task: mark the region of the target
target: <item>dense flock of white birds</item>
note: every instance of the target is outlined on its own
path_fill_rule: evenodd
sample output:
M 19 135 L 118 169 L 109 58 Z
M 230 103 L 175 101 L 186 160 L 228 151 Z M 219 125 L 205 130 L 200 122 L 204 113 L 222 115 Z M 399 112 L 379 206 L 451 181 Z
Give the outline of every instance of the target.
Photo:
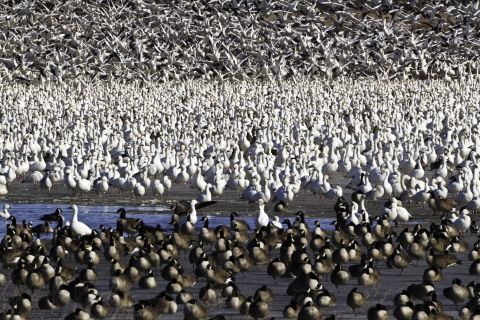
M 443 79 L 462 78 L 471 73 L 478 74 L 479 29 L 478 24 L 479 2 L 449 0 L 437 1 L 414 0 L 390 1 L 346 1 L 342 0 L 326 1 L 307 0 L 291 1 L 278 0 L 188 1 L 152 0 L 118 1 L 113 0 L 93 1 L 33 1 L 13 0 L 2 2 L 0 9 L 0 75 L 4 80 L 31 83 L 52 82 L 80 84 L 112 79 L 163 82 L 171 80 L 198 78 L 216 80 L 286 79 L 301 74 L 318 77 L 334 78 L 340 75 L 365 78 L 376 77 L 380 79 L 436 78 Z
M 282 201 L 287 205 L 302 188 L 310 189 L 316 194 L 335 200 L 343 194 L 341 186 L 331 187 L 328 179 L 334 171 L 353 179 L 347 186 L 353 189 L 359 187 L 371 199 L 394 195 L 407 202 L 412 200 L 425 204 L 430 197 L 441 199 L 452 193 L 458 202 L 472 210 L 479 210 L 478 195 L 480 188 L 477 165 L 478 135 L 477 77 L 455 82 L 410 80 L 401 82 L 353 81 L 347 80 L 330 83 L 300 79 L 280 83 L 262 82 L 217 85 L 196 82 L 174 83 L 147 86 L 138 84 L 106 84 L 86 86 L 79 90 L 51 85 L 37 86 L 5 85 L 0 94 L 3 107 L 1 118 L 1 161 L 0 192 L 5 195 L 8 191 L 7 185 L 18 177 L 48 192 L 54 185 L 70 189 L 72 193 L 99 195 L 119 191 L 138 196 L 165 194 L 175 184 L 188 184 L 200 192 L 197 202 L 217 200 L 227 188 L 241 192 L 244 199 L 254 202 Z M 424 174 L 433 164 L 436 169 L 432 177 Z M 448 180 L 454 170 L 454 181 Z
M 347 186 L 353 190 L 351 200 L 336 203 L 336 230 L 332 232 L 332 241 L 338 248 L 335 252 L 346 251 L 345 245 L 333 238 L 337 234 L 350 232 L 347 242 L 359 235 L 354 230 L 363 229 L 362 242 L 371 258 L 379 243 L 368 242 L 367 235 L 392 239 L 384 230 L 391 230 L 389 222 L 405 223 L 410 217 L 408 203 L 419 203 L 448 216 L 458 236 L 475 227 L 470 216 L 480 209 L 480 181 L 478 167 L 478 77 L 470 76 L 462 81 L 423 80 L 389 81 L 340 79 L 334 82 L 318 81 L 300 77 L 282 82 L 207 83 L 198 81 L 173 82 L 147 85 L 139 82 L 125 84 L 105 82 L 74 87 L 49 84 L 34 86 L 19 84 L 2 85 L 0 89 L 1 112 L 0 119 L 0 155 L 1 161 L 0 192 L 8 197 L 9 186 L 16 178 L 47 194 L 55 185 L 67 192 L 88 197 L 105 196 L 167 197 L 173 185 L 190 187 L 200 191 L 196 199 L 189 199 L 192 208 L 198 203 L 225 199 L 224 193 L 227 189 L 238 191 L 243 199 L 258 203 L 259 210 L 255 220 L 255 230 L 282 226 L 276 218 L 270 226 L 270 216 L 264 209 L 265 203 L 276 202 L 275 211 L 285 210 L 302 189 L 332 200 L 341 200 L 346 186 L 332 186 L 328 180 L 335 174 L 342 174 L 351 179 Z M 182 250 L 189 249 L 197 221 L 196 211 L 192 209 L 189 216 L 179 219 L 169 241 Z M 438 253 L 451 246 L 455 252 L 464 252 L 453 235 L 433 249 L 427 259 L 428 264 L 442 268 L 461 263 L 453 254 Z M 75 205 L 71 205 L 74 215 L 68 228 L 85 237 L 98 239 Z M 392 269 L 410 267 L 413 242 L 405 249 L 399 248 L 388 255 Z M 455 281 L 444 290 L 444 296 L 455 303 L 466 301 L 466 288 Z M 340 267 L 346 260 L 333 258 L 339 266 L 330 270 L 332 283 L 337 286 L 347 283 L 350 276 Z M 274 265 L 277 261 L 269 254 L 259 259 L 259 240 L 255 237 L 249 256 L 260 264 Z M 366 212 L 365 199 L 376 201 L 386 197 L 392 200 L 389 206 L 376 212 Z M 7 242 L 0 253 L 0 260 L 10 262 L 26 251 L 12 249 Z M 302 275 L 298 273 L 293 285 L 319 284 L 316 274 Z M 226 279 L 215 279 L 221 274 L 230 276 L 229 272 L 207 266 L 207 278 L 222 284 Z M 39 309 L 58 308 L 48 304 L 50 295 L 37 300 Z M 300 320 L 308 308 L 316 308 L 311 301 L 296 308 Z M 428 247 L 440 240 L 433 236 L 421 248 L 423 258 Z M 247 312 L 260 318 L 268 314 L 268 308 L 258 313 L 251 307 Z M 368 313 L 387 314 L 384 306 L 378 305 Z M 359 285 L 372 285 L 378 282 L 363 281 L 366 270 L 358 277 Z M 143 319 L 140 314 L 148 309 L 140 303 L 134 317 Z M 367 220 L 380 212 L 381 218 L 371 227 Z M 6 204 L 0 216 L 6 218 L 11 214 Z M 350 307 L 358 306 L 347 298 L 356 294 L 353 289 L 346 298 Z M 457 298 L 452 292 L 461 286 L 462 296 Z M 475 308 L 463 308 L 461 312 L 472 314 Z M 118 220 L 139 223 L 137 219 L 126 220 L 123 216 Z M 187 303 L 183 312 L 189 311 L 192 301 Z M 410 305 L 399 305 L 395 308 L 410 309 Z M 474 261 L 470 272 L 477 273 Z M 407 231 L 397 237 L 401 242 Z M 385 254 L 376 258 L 386 260 Z M 132 229 L 135 234 L 142 229 Z

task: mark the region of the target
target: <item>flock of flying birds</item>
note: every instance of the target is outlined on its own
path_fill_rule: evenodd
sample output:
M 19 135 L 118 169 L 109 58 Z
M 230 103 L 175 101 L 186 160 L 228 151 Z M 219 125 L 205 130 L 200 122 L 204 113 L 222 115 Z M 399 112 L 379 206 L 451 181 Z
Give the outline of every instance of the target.
M 162 82 L 173 80 L 198 79 L 223 81 L 230 78 L 236 81 L 257 79 L 278 80 L 305 75 L 329 79 L 341 76 L 384 79 L 439 78 L 448 80 L 478 73 L 479 3 L 452 0 L 434 1 L 415 0 L 401 1 L 327 1 L 241 0 L 223 1 L 217 0 L 185 1 L 149 0 L 127 1 L 16 1 L 3 1 L 0 11 L 0 60 L 2 64 L 0 75 L 4 80 L 28 83 L 41 83 L 46 82 L 83 84 L 99 80 Z

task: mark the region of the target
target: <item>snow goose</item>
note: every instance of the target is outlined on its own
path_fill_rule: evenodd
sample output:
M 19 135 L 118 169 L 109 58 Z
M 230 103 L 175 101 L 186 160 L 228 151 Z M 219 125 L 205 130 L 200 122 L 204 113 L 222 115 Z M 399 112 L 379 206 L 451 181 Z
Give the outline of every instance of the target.
M 325 198 L 330 199 L 332 199 L 332 201 L 336 201 L 338 198 L 343 196 L 343 191 L 342 187 L 338 186 L 334 186 L 324 194 Z
M 139 182 L 137 182 L 133 190 L 133 194 L 138 197 L 142 197 L 145 195 L 145 191 L 146 191 L 144 186 Z
M 13 208 L 8 204 L 5 204 L 2 211 L 0 211 L 0 217 L 6 219 L 8 219 L 10 216 L 10 212 L 9 214 L 8 209 L 9 209 Z
M 400 223 L 404 223 L 408 221 L 411 217 L 410 213 L 403 207 L 399 207 L 398 205 L 398 201 L 396 198 L 392 198 L 392 202 L 390 206 L 390 214 L 395 215 L 395 221 Z
M 428 179 L 426 179 L 426 181 L 424 189 L 417 192 L 412 196 L 412 200 L 416 202 L 421 204 L 423 209 L 425 206 L 425 204 L 430 196 L 429 192 L 428 194 L 429 189 L 428 184 Z
M 87 176 L 87 178 L 81 178 L 76 181 L 76 190 L 80 191 L 80 194 L 81 196 L 83 192 L 84 193 L 91 191 L 92 187 L 92 182 L 90 179 L 93 173 L 90 169 Z
M 455 176 L 451 178 L 455 179 L 447 185 L 446 187 L 449 193 L 453 193 L 451 194 L 456 195 L 461 191 L 462 191 L 464 187 L 463 176 L 463 172 L 456 177 L 456 179 Z
M 43 177 L 43 175 L 42 173 L 38 171 L 34 171 L 25 178 L 22 182 L 23 183 L 28 182 L 32 182 L 34 185 L 34 189 L 38 188 L 37 187 L 37 183 L 41 181 Z
M 92 229 L 88 227 L 85 223 L 78 221 L 78 209 L 76 205 L 74 204 L 68 208 L 73 210 L 73 215 L 72 217 L 70 226 L 73 232 L 74 231 L 77 235 L 81 236 L 85 235 L 89 235 L 92 233 Z
M 66 169 L 68 170 L 65 170 L 64 181 L 64 186 L 68 188 L 66 189 L 69 190 L 71 189 L 74 195 L 76 192 L 76 182 L 70 169 Z
M 162 185 L 163 185 L 165 190 L 167 191 L 167 196 L 169 193 L 170 188 L 171 190 L 172 182 L 167 175 L 165 175 L 162 180 Z
M 156 179 L 152 185 L 151 187 L 155 198 L 159 195 L 162 196 L 164 192 L 165 189 L 163 185 L 160 181 L 161 180 Z
M 95 190 L 99 196 L 104 196 L 104 194 L 108 191 L 109 187 L 108 180 L 106 176 L 102 176 L 97 182 L 95 186 Z
M 212 199 L 211 193 L 210 190 L 211 185 L 210 184 L 206 184 L 205 188 L 201 194 L 197 196 L 196 200 L 198 203 L 211 201 Z
M 269 218 L 264 209 L 265 205 L 263 200 L 261 198 L 258 202 L 258 207 L 259 211 L 255 218 L 255 224 L 256 230 L 260 230 L 261 228 L 262 227 L 267 226 L 269 222 Z
M 471 182 L 467 181 L 465 183 L 465 190 L 459 193 L 455 199 L 455 203 L 456 202 L 461 205 L 464 205 L 470 202 L 473 198 L 473 194 L 470 187 L 470 183 Z
M 480 209 L 480 200 L 478 196 L 476 197 L 475 197 L 468 203 L 465 206 L 466 209 L 474 213 L 475 215 Z
M 464 207 L 462 207 L 460 211 L 460 215 L 462 215 L 454 221 L 453 224 L 462 234 L 469 228 L 471 224 L 471 220 L 469 211 Z

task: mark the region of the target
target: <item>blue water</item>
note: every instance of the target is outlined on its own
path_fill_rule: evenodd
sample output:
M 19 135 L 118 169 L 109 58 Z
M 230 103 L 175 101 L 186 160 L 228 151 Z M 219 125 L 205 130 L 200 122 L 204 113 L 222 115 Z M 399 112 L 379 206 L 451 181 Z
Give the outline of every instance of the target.
M 17 224 L 21 224 L 24 219 L 28 224 L 31 220 L 34 226 L 44 222 L 38 219 L 43 215 L 53 213 L 57 207 L 63 210 L 61 214 L 65 219 L 65 221 L 71 221 L 73 211 L 68 209 L 69 205 L 38 203 L 40 204 L 10 204 L 13 209 L 9 209 L 9 213 L 17 218 Z M 99 230 L 99 226 L 102 224 L 107 228 L 111 227 L 115 228 L 119 214 L 115 212 L 121 207 L 119 206 L 78 206 L 79 213 L 78 219 L 86 224 L 93 229 Z M 148 225 L 157 226 L 155 225 L 160 224 L 163 230 L 171 230 L 172 226 L 169 224 L 171 217 L 171 210 L 166 206 L 124 206 L 127 213 L 126 216 L 142 219 Z M 322 229 L 329 230 L 334 230 L 330 223 L 335 219 L 331 218 L 318 219 L 310 218 L 305 218 L 306 221 L 312 230 L 314 226 L 314 221 L 319 219 Z M 210 228 L 220 225 L 230 225 L 230 217 L 209 216 Z M 254 217 L 238 217 L 237 219 L 245 220 L 254 229 Z M 0 238 L 4 236 L 6 232 L 6 227 L 0 223 Z M 199 217 L 196 227 L 200 229 L 203 224 L 200 219 L 203 214 L 199 213 Z M 290 221 L 294 221 L 295 217 L 289 217 Z M 52 222 L 52 227 L 56 226 L 57 222 Z M 9 220 L 5 220 L 5 224 L 12 222 Z M 285 220 L 282 217 L 280 221 Z M 41 238 L 49 236 L 46 235 Z

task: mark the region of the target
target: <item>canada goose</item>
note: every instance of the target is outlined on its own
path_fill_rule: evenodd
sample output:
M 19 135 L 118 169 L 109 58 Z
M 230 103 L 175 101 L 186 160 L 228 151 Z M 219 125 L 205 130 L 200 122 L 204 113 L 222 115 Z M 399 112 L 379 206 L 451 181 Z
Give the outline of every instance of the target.
M 434 286 L 431 282 L 425 281 L 421 282 L 423 283 L 417 284 L 411 284 L 411 285 L 407 287 L 407 291 L 410 295 L 413 298 L 419 300 L 424 300 L 428 296 L 429 292 L 434 291 Z
M 172 314 L 176 313 L 178 307 L 176 303 L 172 297 L 168 295 L 166 291 L 162 291 L 162 292 L 153 298 L 146 300 L 140 300 L 136 305 L 141 304 L 145 306 L 152 306 L 156 314 Z
M 40 310 L 57 310 L 61 308 L 53 304 L 54 295 L 47 295 L 38 299 L 37 305 Z
M 362 272 L 358 277 L 358 284 L 367 286 L 376 285 L 378 282 L 378 277 L 375 273 L 371 272 L 369 267 L 366 263 L 362 271 Z
M 348 272 L 342 269 L 342 266 L 337 264 L 334 269 L 331 273 L 330 279 L 332 283 L 336 286 L 337 289 L 339 289 L 338 286 L 346 284 L 350 278 L 350 276 Z
M 208 281 L 206 285 L 204 287 L 200 288 L 199 295 L 200 300 L 205 303 L 208 303 L 216 300 L 217 296 L 217 295 L 214 289 L 214 284 L 212 281 Z
M 460 240 L 458 236 L 454 236 L 450 242 L 451 246 L 450 248 L 451 252 L 458 253 L 462 253 L 467 251 L 469 246 L 469 245 L 466 241 L 462 240 Z
M 233 234 L 232 238 L 234 239 L 239 243 L 245 243 L 250 240 L 250 238 L 246 231 L 242 231 L 238 229 L 238 226 L 235 222 L 234 225 Z
M 298 305 L 293 297 L 290 301 L 290 302 L 283 310 L 283 316 L 286 318 L 297 318 L 301 307 L 299 304 Z
M 182 284 L 185 288 L 189 288 L 192 287 L 197 283 L 198 279 L 196 275 L 186 274 L 185 275 L 183 267 L 182 265 L 178 265 L 178 268 L 179 276 L 177 279 L 178 281 L 182 283 Z
M 43 288 L 45 284 L 44 278 L 41 272 L 40 268 L 36 268 L 29 273 L 26 278 L 26 286 L 33 292 L 36 290 Z
M 298 314 L 298 319 L 315 320 L 320 320 L 321 318 L 321 311 L 312 301 L 308 301 L 302 308 Z
M 169 294 L 177 294 L 183 290 L 184 288 L 183 284 L 178 280 L 177 279 L 173 279 L 167 284 L 166 288 L 166 292 Z
M 249 253 L 249 257 L 253 259 L 255 263 L 255 265 L 260 265 L 269 263 L 271 256 L 266 250 L 262 249 L 259 245 L 258 241 L 257 239 L 257 244 L 253 246 L 252 250 Z
M 286 268 L 285 264 L 279 260 L 278 256 L 270 262 L 267 267 L 267 274 L 273 278 L 275 283 L 277 283 L 275 278 L 283 276 L 284 273 L 285 275 Z
M 249 315 L 249 308 L 250 306 L 254 301 L 252 296 L 248 296 L 244 301 L 240 307 L 240 314 L 245 315 Z
M 357 288 L 353 288 L 347 296 L 347 305 L 355 312 L 356 307 L 357 309 L 363 307 L 365 304 L 365 297 L 363 293 L 359 292 Z
M 254 263 L 253 259 L 243 254 L 240 254 L 236 259 L 240 268 L 240 271 L 243 275 L 245 271 L 248 271 L 253 267 Z
M 32 300 L 30 296 L 26 293 L 22 293 L 21 295 L 17 296 L 15 296 L 9 299 L 9 305 L 15 310 L 19 313 L 28 313 L 31 311 L 32 307 Z
M 388 311 L 385 306 L 381 305 L 382 304 L 377 304 L 376 306 L 369 309 L 367 315 L 367 319 L 370 320 L 386 320 L 389 318 L 389 314 Z
M 162 267 L 161 274 L 162 278 L 168 281 L 170 281 L 179 277 L 179 273 L 177 265 L 178 261 L 174 258 L 169 258 L 169 262 L 163 269 Z
M 469 268 L 469 273 L 472 274 L 480 274 L 480 258 L 478 258 L 474 261 L 473 261 Z
M 411 263 L 411 259 L 409 255 L 405 253 L 400 252 L 399 249 L 395 249 L 394 253 L 393 254 L 389 259 L 390 260 L 393 267 L 398 269 L 399 268 L 401 269 L 400 276 L 403 272 L 404 268 L 408 267 Z
M 266 317 L 270 311 L 268 304 L 264 302 L 256 300 L 254 300 L 254 301 L 250 303 L 248 310 L 249 315 L 255 319 L 261 319 Z M 247 300 L 248 299 L 244 300 L 247 301 Z
M 457 303 L 463 302 L 467 300 L 469 297 L 469 293 L 467 287 L 463 285 L 461 285 L 461 280 L 457 278 L 453 278 L 452 282 L 450 287 L 444 288 L 443 293 L 444 297 L 454 302 L 455 305 L 458 311 L 458 308 Z
M 191 235 L 195 234 L 195 226 L 190 220 L 190 213 L 187 213 L 186 217 L 186 221 L 180 227 L 180 231 L 181 231 L 183 235 L 187 235 L 191 236 Z
M 397 319 L 399 320 L 403 320 L 412 319 L 412 317 L 414 312 L 413 308 L 414 308 L 413 304 L 411 301 L 407 301 L 405 304 L 397 305 L 394 310 L 393 312 L 393 316 Z
M 436 214 L 436 212 L 449 213 L 459 204 L 452 199 L 439 199 L 432 190 L 430 190 L 426 192 L 430 194 L 430 198 L 428 199 L 428 203 L 431 208 L 435 208 L 434 210 L 434 214 Z
M 215 270 L 212 265 L 208 265 L 206 269 L 206 277 L 207 281 L 211 281 L 214 285 L 220 284 L 224 284 L 229 282 L 232 281 L 232 277 L 230 273 L 228 271 L 222 270 Z
M 86 320 L 90 319 L 90 314 L 86 312 L 79 308 L 78 307 L 75 311 L 69 314 L 65 317 L 65 320 Z
M 182 289 L 177 295 L 176 300 L 175 300 L 177 304 L 185 304 L 189 301 L 193 299 L 194 299 L 194 295 L 190 292 L 185 291 L 185 289 Z
M 322 289 L 317 296 L 315 301 L 317 305 L 321 308 L 326 308 L 335 307 L 337 304 L 337 300 L 334 294 L 329 292 L 327 289 Z
M 237 289 L 233 289 L 232 293 L 226 298 L 225 303 L 227 308 L 232 308 L 236 310 L 239 310 L 245 299 L 245 296 L 240 293 L 239 293 Z
M 209 229 L 209 220 L 207 216 L 205 216 L 200 220 L 205 222 L 203 227 L 202 227 L 198 236 L 200 241 L 201 241 L 208 244 L 212 244 L 217 241 L 216 233 L 213 229 Z
M 135 304 L 134 307 L 134 319 L 137 320 L 152 320 L 157 319 L 158 315 L 158 312 L 152 306 L 141 304 Z
M 255 301 L 260 301 L 269 304 L 274 301 L 275 297 L 274 293 L 273 293 L 272 289 L 271 289 L 264 285 L 255 291 L 254 297 Z
M 67 285 L 63 284 L 54 292 L 54 297 L 53 301 L 54 305 L 61 308 L 67 305 L 71 300 L 71 296 L 70 291 Z
M 431 248 L 430 253 L 427 257 L 427 262 L 429 265 L 437 267 L 439 269 L 443 269 L 449 267 L 454 266 L 458 264 L 462 264 L 461 260 L 457 259 L 457 257 L 456 256 L 452 254 L 448 254 L 448 249 L 444 252 L 446 253 L 441 253 L 435 254 L 433 250 Z
M 109 303 L 109 305 L 114 308 L 129 308 L 133 306 L 134 305 L 134 301 L 131 296 L 125 294 L 121 292 L 117 292 L 110 296 Z
M 49 289 L 50 293 L 56 292 L 59 288 L 61 285 L 68 284 L 68 280 L 65 277 L 61 276 L 61 272 L 63 268 L 63 267 L 57 265 L 57 266 L 55 269 L 55 275 L 51 278 L 49 280 Z
M 123 273 L 120 269 L 117 269 L 114 276 L 110 279 L 109 283 L 109 287 L 112 292 L 115 293 L 121 292 L 122 294 L 126 294 L 130 289 L 131 285 L 129 280 Z
M 172 237 L 172 243 L 180 250 L 186 250 L 191 248 L 191 241 L 190 236 L 186 235 L 183 235 L 179 234 L 179 227 L 177 222 L 173 222 L 174 227 L 174 231 Z
M 332 254 L 332 259 L 334 263 L 338 264 L 342 264 L 347 262 L 350 260 L 350 256 L 345 246 L 345 242 L 344 239 L 341 239 L 339 248 L 336 249 Z
M 396 306 L 405 305 L 408 301 L 412 302 L 414 301 L 406 290 L 401 290 L 403 291 L 395 295 L 394 299 L 393 297 L 393 302 L 394 306 Z
M 90 310 L 90 313 L 94 318 L 99 319 L 97 318 L 102 319 L 107 317 L 109 311 L 107 306 L 100 297 L 99 301 L 95 302 L 92 306 Z
M 197 303 L 196 299 L 192 299 L 185 304 L 184 313 L 184 318 L 188 320 L 201 320 L 206 319 L 207 315 L 207 311 L 203 305 Z
M 317 275 L 321 276 L 325 275 L 326 276 L 335 268 L 335 264 L 332 260 L 332 259 L 328 258 L 323 250 L 321 250 L 321 254 L 316 255 L 314 263 L 312 265 L 312 269 Z
M 157 287 L 157 282 L 155 278 L 152 270 L 151 269 L 147 271 L 147 275 L 140 278 L 139 283 L 139 287 L 142 289 L 153 289 Z
M 49 214 L 45 214 L 40 217 L 39 220 L 46 221 L 57 221 L 60 215 L 63 211 L 59 208 L 56 208 L 54 213 Z
M 89 262 L 88 263 L 87 269 L 82 269 L 79 274 L 80 281 L 87 282 L 97 281 L 98 279 L 98 275 L 97 271 L 93 269 L 92 259 L 90 258 Z
M 423 276 L 423 280 L 425 281 L 434 282 L 439 282 L 443 280 L 443 275 L 441 270 L 434 266 L 432 266 L 424 270 Z
M 236 223 L 239 231 L 245 231 L 250 230 L 250 227 L 248 223 L 243 220 L 236 220 L 235 217 L 240 215 L 237 214 L 239 213 L 233 212 L 230 215 L 230 228 L 233 229 L 234 229 L 234 223 Z

